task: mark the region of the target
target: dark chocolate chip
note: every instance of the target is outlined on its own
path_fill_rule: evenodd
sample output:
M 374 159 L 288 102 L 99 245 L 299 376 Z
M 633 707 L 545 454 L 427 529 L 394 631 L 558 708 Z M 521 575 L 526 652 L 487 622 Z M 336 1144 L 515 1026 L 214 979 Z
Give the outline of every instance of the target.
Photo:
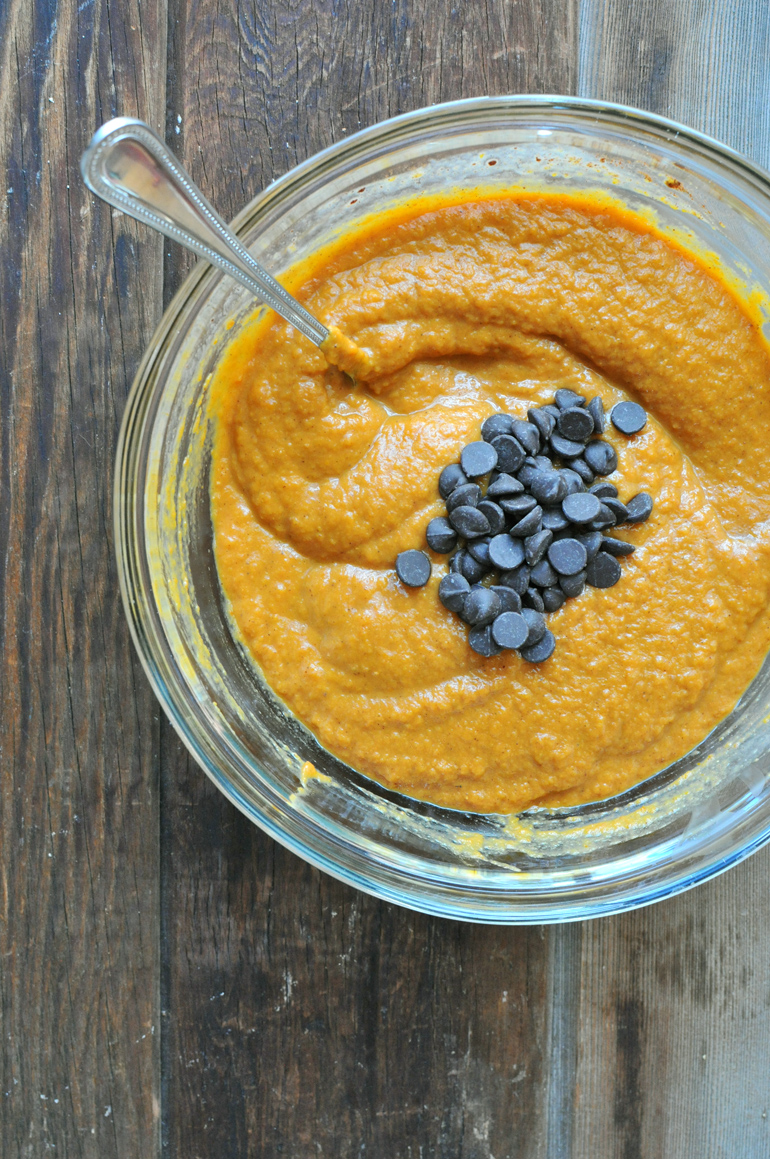
M 519 595 L 516 591 L 509 587 L 501 585 L 491 585 L 489 589 L 495 593 L 500 601 L 501 612 L 514 612 L 519 613 L 521 610 L 521 600 Z
M 527 411 L 529 422 L 536 426 L 541 436 L 542 443 L 546 443 L 554 429 L 555 423 L 555 418 L 542 408 L 534 408 Z
M 478 654 L 483 657 L 488 658 L 499 654 L 502 649 L 493 639 L 490 625 L 485 625 L 472 628 L 468 637 L 470 647 Z
M 598 517 L 602 504 L 600 500 L 589 492 L 582 492 L 569 495 L 562 501 L 562 511 L 572 524 L 587 525 L 591 523 Z
M 546 455 L 539 455 L 534 457 L 532 464 L 538 471 L 548 473 L 554 473 L 556 468 L 552 460 Z
M 482 497 L 481 487 L 474 483 L 459 484 L 450 494 L 446 500 L 446 507 L 449 514 L 456 508 L 462 506 L 477 506 Z
M 499 578 L 500 585 L 508 587 L 521 596 L 525 593 L 529 585 L 530 568 L 525 564 L 512 570 L 502 573 Z
M 594 479 L 594 473 L 588 465 L 583 459 L 573 459 L 568 462 L 568 467 L 577 474 L 585 485 L 590 486 Z
M 441 603 L 448 609 L 454 612 L 461 612 L 466 598 L 470 591 L 470 584 L 461 574 L 451 573 L 444 576 L 440 582 L 438 592 Z
M 477 538 L 489 534 L 490 528 L 489 523 L 484 514 L 475 507 L 467 506 L 459 506 L 452 511 L 449 518 L 452 525 L 459 535 L 466 539 Z
M 478 505 L 477 509 L 484 514 L 488 521 L 490 526 L 490 535 L 496 535 L 503 531 L 505 527 L 505 514 L 498 504 L 488 499 L 484 499 Z
M 553 534 L 550 530 L 544 529 L 525 539 L 524 542 L 525 558 L 528 565 L 532 567 L 543 559 L 553 539 Z
M 492 570 L 493 565 L 490 561 L 489 547 L 491 538 L 490 536 L 485 536 L 478 539 L 474 539 L 467 544 L 467 550 L 472 557 L 488 571 Z
M 463 450 L 460 459 L 462 468 L 467 477 L 472 479 L 480 477 L 492 471 L 497 465 L 497 452 L 491 444 L 483 441 L 469 443 Z
M 544 607 L 546 612 L 553 612 L 559 609 L 566 601 L 566 596 L 559 586 L 545 589 L 542 593 Z
M 606 430 L 606 421 L 604 407 L 601 397 L 597 395 L 589 401 L 586 408 L 593 420 L 595 433 L 600 435 Z
M 614 513 L 610 508 L 606 506 L 604 500 L 601 500 L 599 512 L 595 520 L 593 520 L 590 526 L 590 530 L 602 530 L 608 527 L 616 526 L 616 517 Z
M 464 550 L 460 553 L 462 557 L 460 568 L 460 572 L 468 581 L 472 585 L 478 583 L 487 573 L 487 569 L 480 563 L 471 556 L 469 552 Z
M 467 484 L 468 480 L 459 464 L 451 464 L 443 469 L 439 477 L 439 481 L 438 485 L 440 496 L 446 500 L 456 487 Z
M 533 510 L 536 505 L 536 500 L 529 495 L 525 494 L 515 496 L 502 498 L 499 501 L 499 505 L 509 518 L 516 520 L 521 518 Z
M 592 416 L 584 408 L 575 406 L 567 408 L 561 412 L 557 425 L 559 434 L 566 439 L 579 443 L 585 443 L 594 432 L 594 422 Z
M 508 534 L 499 534 L 492 538 L 489 545 L 489 557 L 492 565 L 502 571 L 507 571 L 517 568 L 524 562 L 525 556 L 524 544 L 518 539 L 514 539 Z
M 532 663 L 541 663 L 550 658 L 555 649 L 555 639 L 553 634 L 548 629 L 541 640 L 536 644 L 524 647 L 519 650 L 520 656 L 526 661 Z
M 462 617 L 468 624 L 476 626 L 491 623 L 494 618 L 500 614 L 500 601 L 496 594 L 488 588 L 479 585 L 473 587 L 466 597 L 462 611 Z
M 481 434 L 483 440 L 490 443 L 496 438 L 501 435 L 507 435 L 511 433 L 513 421 L 513 417 L 503 413 L 496 413 L 485 420 L 481 427 Z
M 462 559 L 465 554 L 464 550 L 456 551 L 449 561 L 449 572 L 455 574 L 462 574 L 461 569 Z
M 543 559 L 531 568 L 530 581 L 530 585 L 541 589 L 557 586 L 559 577 L 547 559 Z
M 620 558 L 625 557 L 631 554 L 635 551 L 635 547 L 626 541 L 605 536 L 602 537 L 601 550 L 609 554 Z
M 535 644 L 544 637 L 547 629 L 545 620 L 541 612 L 535 609 L 525 608 L 521 613 L 528 625 L 528 635 L 526 641 L 526 646 L 531 646 Z
M 649 494 L 642 492 L 631 499 L 626 505 L 628 522 L 633 523 L 638 523 L 646 521 L 649 517 L 653 509 L 653 500 Z
M 585 546 L 574 538 L 565 538 L 552 543 L 547 554 L 548 560 L 557 572 L 563 576 L 570 576 L 576 574 L 585 568 L 587 561 L 587 552 Z
M 536 506 L 526 515 L 511 527 L 510 532 L 511 535 L 518 538 L 526 538 L 532 535 L 541 529 L 543 510 L 540 506 Z
M 584 406 L 586 401 L 585 397 L 571 390 L 562 387 L 555 392 L 555 402 L 560 411 L 574 407 L 580 407 Z
M 566 460 L 572 460 L 578 457 L 584 450 L 583 444 L 572 440 L 567 439 L 554 432 L 550 439 L 550 444 L 555 454 Z
M 561 576 L 559 581 L 560 587 L 566 597 L 574 598 L 582 594 L 585 586 L 586 578 L 586 570 L 583 570 L 571 576 Z
M 617 468 L 618 462 L 616 451 L 608 442 L 598 439 L 589 443 L 585 448 L 583 456 L 588 465 L 595 474 L 603 476 L 611 473 Z
M 544 605 L 541 593 L 534 587 L 530 585 L 522 597 L 522 602 L 525 607 L 530 610 L 534 610 L 541 614 L 544 610 Z
M 591 493 L 602 499 L 609 497 L 614 498 L 618 496 L 618 489 L 611 483 L 607 481 L 602 481 L 590 487 Z
M 552 509 L 544 512 L 542 524 L 544 529 L 550 530 L 556 532 L 566 529 L 569 525 L 569 521 L 560 509 Z
M 452 552 L 457 544 L 457 534 L 447 519 L 443 517 L 436 517 L 429 522 L 426 531 L 426 538 L 429 548 L 437 553 L 444 554 Z
M 553 417 L 556 422 L 562 410 L 559 407 L 553 404 L 549 404 L 542 407 L 541 409 L 545 411 Z
M 639 404 L 629 401 L 622 401 L 614 406 L 609 414 L 612 424 L 622 433 L 629 436 L 640 432 L 647 423 L 647 415 L 644 409 Z
M 587 583 L 596 588 L 608 588 L 615 585 L 620 579 L 622 574 L 620 565 L 615 557 L 601 550 L 588 566 L 586 574 Z
M 500 614 L 492 623 L 491 630 L 493 639 L 500 647 L 508 649 L 517 649 L 524 645 L 528 637 L 529 631 L 529 625 L 522 615 L 512 611 L 507 611 Z
M 496 436 L 491 445 L 497 453 L 497 465 L 500 472 L 515 473 L 523 465 L 526 455 L 524 450 L 518 441 L 511 434 Z
M 538 472 L 539 468 L 535 465 L 533 461 L 524 465 L 517 473 L 517 477 L 525 487 L 528 487 L 532 479 Z
M 410 587 L 423 587 L 431 576 L 431 563 L 429 558 L 424 552 L 413 549 L 399 553 L 396 560 L 396 571 L 401 582 Z
M 527 454 L 532 455 L 537 455 L 540 447 L 540 434 L 538 428 L 530 422 L 523 420 L 514 420 L 512 433 L 524 449 Z
M 627 508 L 619 499 L 609 496 L 601 500 L 602 504 L 615 515 L 616 525 L 619 526 L 628 521 L 628 512 Z
M 585 484 L 580 474 L 570 467 L 561 469 L 559 473 L 564 480 L 566 488 L 564 496 L 580 492 L 585 491 Z M 580 459 L 576 462 L 582 462 Z
M 588 561 L 593 559 L 602 546 L 603 536 L 599 531 L 580 533 L 573 537 L 585 547 Z
M 548 472 L 542 471 L 537 471 L 530 481 L 529 488 L 531 494 L 540 504 L 552 506 L 558 504 L 564 497 L 566 493 L 566 482 L 562 477 L 561 472 L 552 470 Z
M 522 493 L 524 489 L 524 484 L 510 474 L 504 473 L 500 473 L 495 479 L 491 481 L 486 493 L 486 498 L 496 500 L 503 497 L 508 497 Z

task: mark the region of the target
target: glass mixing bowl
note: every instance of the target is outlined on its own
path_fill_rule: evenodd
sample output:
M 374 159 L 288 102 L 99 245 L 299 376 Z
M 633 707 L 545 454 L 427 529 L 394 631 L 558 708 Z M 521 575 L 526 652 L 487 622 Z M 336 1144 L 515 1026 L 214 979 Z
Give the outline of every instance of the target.
M 115 493 L 116 535 L 121 587 L 134 641 L 161 704 L 196 760 L 231 801 L 270 835 L 313 864 L 360 889 L 427 913 L 490 923 L 538 923 L 581 919 L 651 903 L 713 876 L 750 854 L 770 838 L 770 666 L 767 662 L 731 715 L 686 757 L 621 796 L 580 807 L 556 810 L 532 809 L 519 816 L 477 815 L 442 809 L 388 792 L 328 754 L 271 693 L 231 635 L 213 555 L 208 483 L 214 422 L 208 408 L 211 376 L 231 331 L 254 312 L 254 302 L 239 285 L 202 263 L 191 274 L 164 315 L 136 377 L 122 425 Z M 441 105 L 384 122 L 324 151 L 279 179 L 244 208 L 233 225 L 256 257 L 277 276 L 370 214 L 423 194 L 476 189 L 602 190 L 634 209 L 646 212 L 690 246 L 717 254 L 727 275 L 770 298 L 770 176 L 722 145 L 676 123 L 632 109 L 591 101 L 546 96 L 484 98 Z

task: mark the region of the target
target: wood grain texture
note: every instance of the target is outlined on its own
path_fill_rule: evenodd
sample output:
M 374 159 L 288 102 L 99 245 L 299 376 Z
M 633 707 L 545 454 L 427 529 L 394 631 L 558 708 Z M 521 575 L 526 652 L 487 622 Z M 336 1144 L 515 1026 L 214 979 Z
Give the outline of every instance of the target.
M 168 1154 L 193 1159 L 306 1155 L 466 1159 L 525 1159 L 546 1154 L 549 1057 L 560 1033 L 547 1016 L 549 937 L 541 931 L 474 928 L 420 917 L 357 893 L 308 867 L 252 827 L 215 792 L 164 726 L 162 760 L 164 984 L 163 989 L 164 1140 Z M 247 3 L 176 0 L 169 53 L 169 127 L 196 179 L 225 215 L 231 215 L 262 186 L 321 147 L 376 120 L 436 101 L 517 90 L 568 91 L 574 86 L 576 54 L 574 7 L 557 0 L 451 6 L 434 0 L 389 3 L 276 0 Z M 174 286 L 186 264 L 173 254 L 167 264 L 167 286 Z
M 547 1054 L 545 936 L 540 930 L 491 929 L 433 920 L 378 902 L 319 873 L 256 832 L 240 814 L 226 807 L 193 768 L 176 793 L 169 888 L 168 943 L 169 978 L 164 1010 L 166 1141 L 169 1155 L 204 1157 L 299 1155 L 359 1156 L 526 1157 L 544 1155 Z M 174 766 L 180 776 L 185 758 L 175 753 Z
M 759 1159 L 770 1154 L 770 851 L 764 851 L 721 878 L 679 898 L 639 912 L 585 926 L 581 931 L 576 1080 L 571 1156 L 575 1159 L 700 1159 Z M 580 95 L 625 102 L 676 118 L 726 141 L 761 163 L 770 162 L 770 75 L 767 64 L 770 41 L 770 11 L 763 0 L 642 0 L 634 5 L 601 0 L 580 0 Z
M 633 914 L 597 923 L 584 933 L 581 978 L 574 1155 L 581 1159 L 599 1155 L 606 1159 L 701 1159 L 763 1159 L 770 1151 L 770 855 L 764 851 L 725 876 L 679 898 Z
M 119 17 L 104 3 L 9 2 L 0 9 L 0 161 L 3 183 L 0 193 L 0 490 L 0 831 L 3 851 L 0 898 L 0 1150 L 11 1159 L 56 1155 L 99 1159 L 153 1154 L 158 1136 L 157 1091 L 158 962 L 157 709 L 132 651 L 119 597 L 112 548 L 111 493 L 115 441 L 128 385 L 160 310 L 159 243 L 87 196 L 76 169 L 79 157 L 95 125 L 114 114 L 139 110 L 162 123 L 165 70 L 165 7 L 127 0 Z
M 638 0 L 634 4 L 613 0 L 580 0 L 579 69 L 578 91 L 580 95 L 626 103 L 674 118 L 721 140 L 770 168 L 770 9 L 765 0 Z
M 467 7 L 436 0 L 319 0 L 249 0 L 170 0 L 168 140 L 181 151 L 193 176 L 228 220 L 263 187 L 323 147 L 377 121 L 433 103 L 481 95 L 514 92 L 574 92 L 577 66 L 577 0 L 486 0 Z M 178 278 L 189 266 L 174 255 L 168 278 Z

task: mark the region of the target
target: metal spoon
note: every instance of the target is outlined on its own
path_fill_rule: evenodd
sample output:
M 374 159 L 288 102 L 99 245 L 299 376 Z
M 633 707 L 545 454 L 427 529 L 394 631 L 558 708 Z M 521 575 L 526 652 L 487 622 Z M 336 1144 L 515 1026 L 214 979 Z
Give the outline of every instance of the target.
M 276 281 L 253 257 L 217 214 L 162 140 L 148 125 L 136 118 L 120 117 L 109 121 L 97 130 L 81 159 L 81 173 L 88 188 L 110 204 L 182 244 L 232 276 L 323 350 L 328 360 L 352 375 L 360 374 L 369 362 L 365 353 L 335 327 L 327 329 Z

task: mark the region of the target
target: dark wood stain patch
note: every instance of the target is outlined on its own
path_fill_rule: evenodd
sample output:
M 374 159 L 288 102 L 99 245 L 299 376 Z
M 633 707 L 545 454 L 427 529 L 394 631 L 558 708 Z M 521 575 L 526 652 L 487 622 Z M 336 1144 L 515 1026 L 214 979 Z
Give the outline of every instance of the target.
M 615 1079 L 613 1116 L 618 1138 L 619 1149 L 622 1159 L 642 1159 L 641 1129 L 643 1096 L 642 1073 L 642 1006 L 638 998 L 624 997 L 618 1001 L 615 1014 L 617 1071 Z
M 37 1159 L 44 1154 L 85 1157 L 151 1153 L 158 1140 L 157 1062 L 158 894 L 157 708 L 132 649 L 118 593 L 112 544 L 111 489 L 118 424 L 134 369 L 152 332 L 161 305 L 160 242 L 95 203 L 80 183 L 76 162 L 96 122 L 116 109 L 156 116 L 165 102 L 164 70 L 147 71 L 144 61 L 165 36 L 165 5 L 125 3 L 120 18 L 103 4 L 48 3 L 5 4 L 0 11 L 2 70 L 0 77 L 0 389 L 0 553 L 0 840 L 3 848 L 0 900 L 0 1132 L 3 1156 Z

